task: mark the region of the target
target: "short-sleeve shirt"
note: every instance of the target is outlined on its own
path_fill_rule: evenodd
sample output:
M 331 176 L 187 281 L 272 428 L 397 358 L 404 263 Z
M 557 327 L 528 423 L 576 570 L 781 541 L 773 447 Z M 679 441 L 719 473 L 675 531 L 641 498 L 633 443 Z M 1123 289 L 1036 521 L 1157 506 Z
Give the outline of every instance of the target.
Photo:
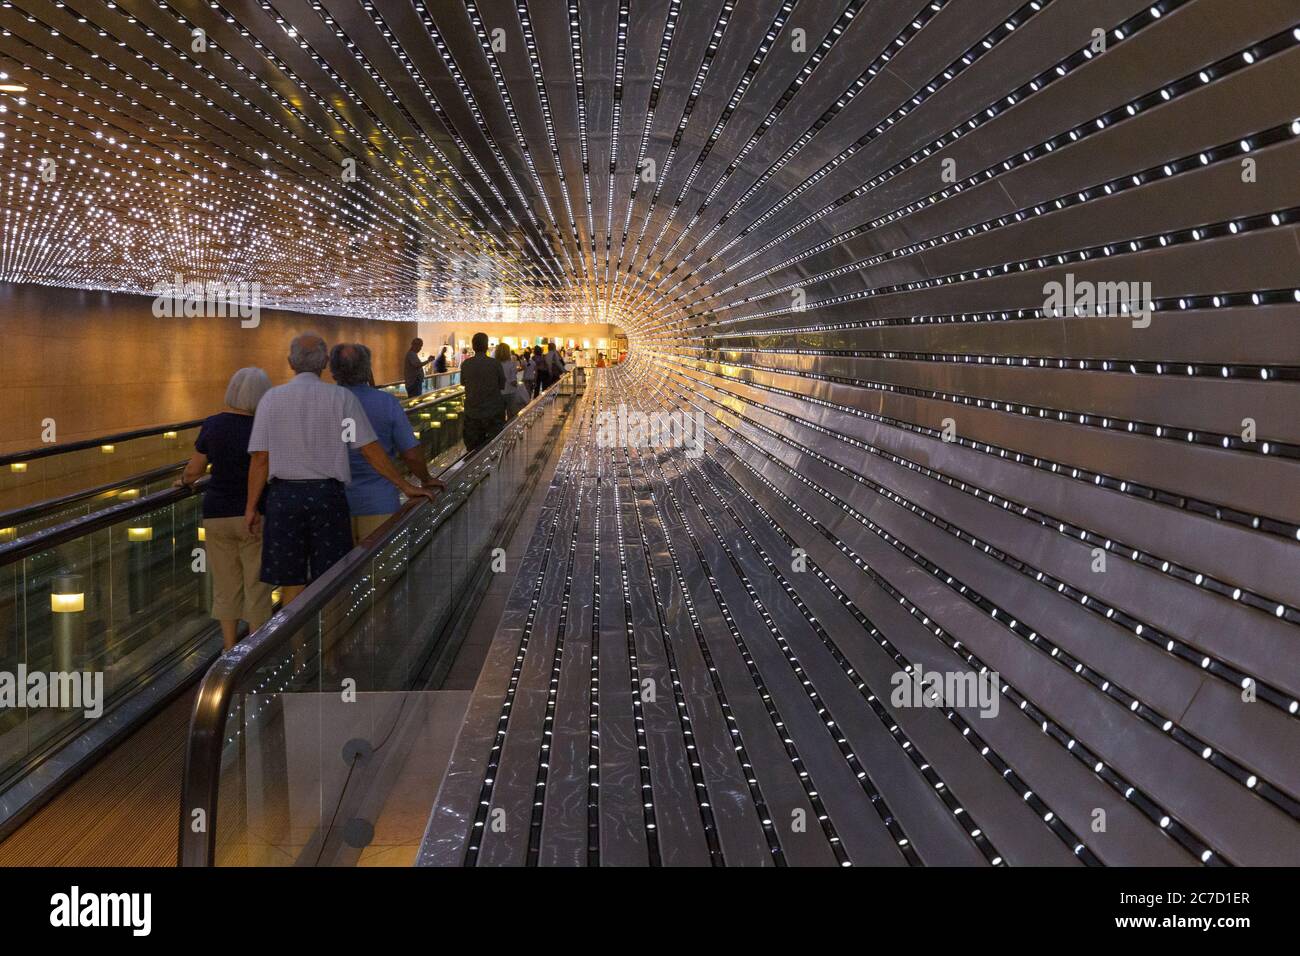
M 418 442 L 402 405 L 394 396 L 368 385 L 346 387 L 360 402 L 383 450 L 390 458 L 417 446 Z M 400 500 L 396 487 L 374 470 L 361 453 L 354 450 L 349 455 L 352 480 L 346 491 L 351 515 L 372 515 L 391 514 L 399 508 Z
M 502 393 L 506 383 L 502 364 L 484 354 L 477 354 L 461 363 L 461 383 L 465 390 L 465 417 L 477 419 L 505 419 L 505 405 Z
M 300 373 L 287 383 L 269 390 L 258 405 L 248 445 L 248 452 L 265 451 L 269 453 L 269 477 L 285 480 L 313 480 L 334 479 L 347 484 L 351 479 L 348 449 L 357 449 L 376 440 L 376 435 L 357 397 L 348 389 L 322 381 L 319 376 L 311 373 Z
M 204 518 L 239 517 L 245 514 L 250 459 L 248 445 L 254 421 L 253 416 L 227 412 L 223 412 L 209 417 L 203 422 L 195 442 L 195 450 L 206 456 L 211 466 L 211 475 L 204 494 L 202 506 Z

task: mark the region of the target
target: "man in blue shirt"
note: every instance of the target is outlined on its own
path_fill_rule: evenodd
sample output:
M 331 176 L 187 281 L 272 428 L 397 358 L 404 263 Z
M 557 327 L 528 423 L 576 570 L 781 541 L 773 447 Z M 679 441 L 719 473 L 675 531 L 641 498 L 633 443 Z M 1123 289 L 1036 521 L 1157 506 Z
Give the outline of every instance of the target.
M 445 489 L 443 482 L 430 477 L 425 460 L 404 409 L 395 397 L 372 386 L 371 353 L 366 346 L 353 343 L 335 345 L 330 356 L 330 370 L 337 384 L 346 388 L 356 396 L 373 428 L 380 446 L 390 458 L 400 456 L 413 476 L 427 489 Z M 350 451 L 351 482 L 345 489 L 350 510 L 354 545 L 382 525 L 400 506 L 397 488 L 383 477 L 356 451 Z

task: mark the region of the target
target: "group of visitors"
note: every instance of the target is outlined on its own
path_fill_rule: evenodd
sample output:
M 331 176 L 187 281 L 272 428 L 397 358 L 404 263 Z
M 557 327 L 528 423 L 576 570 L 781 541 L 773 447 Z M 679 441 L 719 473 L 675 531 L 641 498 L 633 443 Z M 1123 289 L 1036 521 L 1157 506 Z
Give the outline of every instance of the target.
M 400 496 L 431 498 L 446 486 L 432 476 L 401 402 L 375 386 L 370 349 L 361 343 L 340 343 L 329 349 L 321 336 L 306 332 L 292 340 L 288 360 L 295 377 L 275 388 L 264 370 L 253 367 L 239 369 L 229 380 L 222 411 L 204 420 L 180 483 L 192 486 L 212 467 L 202 506 L 206 560 L 213 584 L 212 614 L 220 623 L 226 649 L 235 646 L 240 619 L 253 631 L 271 616 L 273 588 L 279 587 L 284 606 L 392 516 L 400 507 Z M 488 442 L 534 397 L 557 381 L 566 369 L 565 353 L 553 344 L 515 353 L 503 342 L 489 358 L 487 334 L 479 332 L 472 337 L 473 355 L 459 362 L 464 391 L 463 442 L 470 453 Z M 432 362 L 436 371 L 447 370 L 448 348 L 428 360 L 418 357 L 423 344 L 417 337 L 404 361 L 408 397 L 421 395 L 425 366 Z M 392 458 L 401 458 L 411 477 L 401 474 Z M 336 384 L 321 379 L 327 366 Z
M 537 396 L 559 380 L 569 366 L 565 351 L 557 348 L 556 343 L 550 342 L 545 353 L 540 346 L 534 346 L 530 355 L 526 352 L 521 358 L 521 370 L 524 383 L 528 388 L 532 397 Z
M 539 345 L 515 353 L 506 342 L 499 342 L 491 357 L 501 363 L 508 380 L 501 390 L 505 396 L 505 421 L 511 419 L 532 398 L 536 397 L 570 368 L 587 364 L 580 349 L 572 356 L 553 342 L 549 342 L 545 350 Z M 412 340 L 404 361 L 404 382 L 407 396 L 413 398 L 423 394 L 427 368 L 431 366 L 434 374 L 441 374 L 460 366 L 464 385 L 464 365 L 481 352 L 475 347 L 472 354 L 467 350 L 462 350 L 459 362 L 444 344 L 436 356 L 419 357 L 425 343 L 418 337 Z M 487 335 L 480 333 L 483 337 L 484 353 L 488 345 Z M 522 375 L 522 388 L 516 389 Z
M 321 336 L 305 332 L 290 343 L 289 364 L 295 375 L 288 383 L 274 388 L 262 368 L 240 368 L 229 381 L 223 410 L 204 421 L 180 482 L 192 486 L 211 464 L 211 478 L 203 498 L 203 518 L 206 558 L 213 582 L 213 617 L 220 622 L 226 649 L 234 647 L 241 618 L 254 630 L 270 617 L 272 587 L 281 587 L 281 603 L 286 605 L 399 508 L 399 496 L 431 498 L 445 486 L 431 476 L 403 408 L 395 397 L 374 387 L 370 349 L 358 343 L 339 344 L 329 351 Z M 400 456 L 410 470 L 411 481 L 399 472 L 391 456 Z M 337 385 L 320 378 L 328 365 Z
M 505 341 L 498 344 L 492 356 L 488 357 L 489 337 L 480 331 L 471 340 L 473 355 L 462 361 L 460 369 L 461 383 L 465 391 L 463 438 L 466 450 L 472 452 L 489 441 L 535 397 L 559 379 L 566 369 L 564 354 L 552 341 L 545 353 L 539 345 L 516 354 Z

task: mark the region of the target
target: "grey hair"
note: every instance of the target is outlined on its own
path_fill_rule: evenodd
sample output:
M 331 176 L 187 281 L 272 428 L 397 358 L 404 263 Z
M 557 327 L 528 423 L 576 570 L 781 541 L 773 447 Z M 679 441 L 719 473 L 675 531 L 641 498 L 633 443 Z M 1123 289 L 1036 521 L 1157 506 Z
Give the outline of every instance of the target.
M 328 356 L 325 341 L 316 332 L 306 332 L 295 337 L 290 344 L 289 363 L 294 372 L 320 374 L 327 366 Z
M 329 358 L 329 367 L 336 383 L 345 386 L 370 384 L 372 379 L 371 353 L 368 347 L 359 343 L 340 343 L 332 348 Z
M 262 369 L 255 367 L 246 367 L 238 370 L 232 375 L 227 388 L 224 401 L 227 407 L 251 413 L 255 411 L 261 399 L 272 386 L 269 377 Z

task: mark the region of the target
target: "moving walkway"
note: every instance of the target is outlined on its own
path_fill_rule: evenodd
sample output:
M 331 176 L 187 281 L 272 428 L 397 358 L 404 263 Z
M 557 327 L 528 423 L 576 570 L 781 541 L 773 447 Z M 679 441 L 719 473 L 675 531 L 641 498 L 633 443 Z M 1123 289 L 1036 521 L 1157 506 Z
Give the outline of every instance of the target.
M 506 544 L 548 459 L 561 447 L 580 385 L 570 373 L 536 399 L 484 447 L 460 460 L 441 476 L 449 487 L 434 501 L 413 501 L 251 636 L 220 657 L 204 677 L 195 701 L 186 754 L 178 819 L 181 865 L 310 865 L 367 862 L 364 855 L 387 850 L 414 856 L 438 776 L 430 746 L 440 733 L 448 750 L 468 694 L 440 690 L 488 580 L 505 570 Z
M 82 710 L 6 706 L 0 713 L 0 836 L 7 836 L 56 791 L 161 711 L 183 722 L 187 712 L 167 705 L 193 685 L 219 653 L 221 645 L 215 622 L 210 619 L 211 592 L 203 561 L 202 480 L 193 488 L 172 487 L 192 447 L 196 427 L 163 426 L 126 437 L 82 443 L 64 453 L 28 459 L 48 463 L 48 473 L 69 481 L 89 473 L 79 463 L 106 444 L 116 445 L 130 462 L 165 456 L 171 462 L 89 490 L 7 512 L 0 520 L 21 533 L 0 541 L 0 670 L 7 674 L 80 673 L 103 677 L 103 715 L 88 718 Z M 427 460 L 436 471 L 458 457 L 463 390 L 454 384 L 403 403 Z M 175 742 L 173 750 L 178 759 L 184 730 L 160 733 Z M 13 844 L 0 844 L 0 863 L 4 863 Z

